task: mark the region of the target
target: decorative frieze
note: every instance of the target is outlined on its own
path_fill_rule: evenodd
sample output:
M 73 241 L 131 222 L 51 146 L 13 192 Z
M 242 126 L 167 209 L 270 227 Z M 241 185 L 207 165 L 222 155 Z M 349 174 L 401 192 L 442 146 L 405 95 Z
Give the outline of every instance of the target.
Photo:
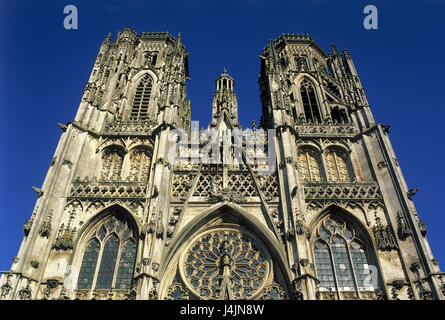
M 105 182 L 97 181 L 93 181 L 89 182 L 88 179 L 82 181 L 79 179 L 74 181 L 68 198 L 104 198 L 108 199 L 112 198 L 121 199 L 136 198 L 140 199 L 146 197 L 147 189 L 147 185 L 141 183 L 121 181 L 109 181 Z
M 353 124 L 330 124 L 326 123 L 320 124 L 304 124 L 304 119 L 302 118 L 295 127 L 299 137 L 312 137 L 310 138 L 319 137 L 340 137 L 345 138 L 349 137 L 352 138 L 358 133 Z
M 311 200 L 322 200 L 320 199 L 328 200 L 332 199 L 351 200 L 378 200 L 382 198 L 379 188 L 376 183 L 362 183 L 358 182 L 352 183 L 322 183 L 306 183 L 304 187 L 304 194 L 306 201 Z
M 151 135 L 157 123 L 151 120 L 147 121 L 133 120 L 116 120 L 118 121 L 111 122 L 105 125 L 104 134 L 111 135 Z

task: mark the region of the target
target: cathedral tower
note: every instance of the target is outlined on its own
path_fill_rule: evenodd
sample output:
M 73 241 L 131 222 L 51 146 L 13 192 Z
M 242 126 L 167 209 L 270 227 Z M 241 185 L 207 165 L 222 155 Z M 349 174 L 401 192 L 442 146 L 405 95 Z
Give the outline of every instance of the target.
M 413 205 L 414 190 L 408 190 L 388 137 L 388 126 L 375 123 L 361 83 L 351 58 L 347 52 L 339 53 L 334 45 L 328 55 L 307 35 L 284 35 L 266 45 L 260 57 L 261 67 L 259 80 L 262 108 L 261 124 L 242 130 L 238 120 L 238 106 L 233 79 L 225 70 L 216 80 L 212 108 L 212 119 L 207 130 L 192 127 L 190 102 L 187 98 L 188 56 L 179 33 L 176 38 L 167 33 L 138 33 L 125 28 L 112 42 L 110 34 L 102 44 L 73 122 L 59 125 L 63 131 L 43 185 L 36 189 L 38 196 L 32 215 L 24 227 L 24 239 L 9 271 L 4 271 L 0 280 L 0 299 L 206 299 L 340 299 L 443 299 L 445 288 L 439 268 L 426 239 L 426 228 Z

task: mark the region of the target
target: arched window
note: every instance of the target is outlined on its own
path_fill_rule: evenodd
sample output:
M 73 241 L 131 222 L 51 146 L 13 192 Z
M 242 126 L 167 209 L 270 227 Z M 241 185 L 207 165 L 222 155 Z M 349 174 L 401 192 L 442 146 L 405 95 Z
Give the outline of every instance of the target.
M 307 70 L 309 69 L 308 58 L 305 56 L 296 56 L 295 58 L 295 62 L 297 69 L 297 70 L 301 71 L 302 70 Z
M 123 151 L 116 147 L 109 147 L 105 149 L 102 155 L 102 164 L 101 179 L 106 180 L 120 180 L 123 158 Z
M 322 220 L 316 231 L 314 246 L 314 253 L 317 276 L 320 282 L 319 287 L 321 291 L 333 291 L 339 294 L 343 291 L 353 292 L 357 293 L 360 291 L 374 291 L 378 286 L 378 281 L 372 281 L 370 276 L 376 277 L 370 253 L 358 231 L 353 228 L 340 218 L 329 215 Z
M 151 163 L 150 153 L 148 149 L 139 147 L 132 151 L 130 158 L 130 176 L 132 180 L 141 181 L 147 181 Z
M 178 263 L 172 264 L 171 275 L 176 274 L 166 292 L 166 299 L 183 299 L 186 295 L 189 299 L 218 300 L 247 300 L 251 299 L 280 300 L 287 299 L 286 286 L 278 262 L 272 258 L 270 248 L 266 246 L 260 238 L 239 226 L 214 228 L 199 234 L 181 251 Z
M 137 86 L 130 115 L 130 119 L 135 120 L 146 120 L 148 117 L 148 110 L 149 104 L 152 88 L 152 79 L 147 73 L 139 82 Z
M 298 155 L 298 169 L 300 176 L 303 181 L 321 181 L 320 164 L 320 154 L 315 150 L 311 148 L 307 147 L 299 148 Z
M 303 104 L 304 112 L 306 120 L 312 122 L 320 122 L 321 118 L 318 103 L 316 98 L 315 89 L 312 83 L 306 79 L 301 81 L 300 87 L 300 91 Z
M 327 173 L 328 181 L 333 182 L 346 182 L 352 180 L 348 168 L 348 155 L 343 150 L 336 148 L 332 148 L 325 152 L 325 161 Z
M 132 279 L 136 255 L 136 238 L 135 233 L 128 221 L 118 215 L 114 214 L 105 219 L 95 227 L 88 240 L 83 257 L 78 279 L 77 289 L 126 289 L 130 288 Z
M 157 62 L 157 58 L 158 56 L 157 52 L 154 52 L 152 58 L 152 65 L 155 66 Z
M 346 111 L 344 108 L 341 108 L 337 106 L 331 108 L 331 117 L 333 122 L 339 124 L 344 124 L 348 123 L 348 119 Z

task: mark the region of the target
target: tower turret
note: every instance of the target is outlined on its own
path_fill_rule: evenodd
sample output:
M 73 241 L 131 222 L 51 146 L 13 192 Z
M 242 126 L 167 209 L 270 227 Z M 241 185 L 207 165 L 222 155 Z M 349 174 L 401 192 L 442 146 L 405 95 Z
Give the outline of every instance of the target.
M 237 98 L 234 89 L 234 79 L 229 75 L 224 67 L 223 73 L 215 80 L 216 89 L 215 93 L 213 97 L 212 108 L 212 125 L 218 125 L 220 119 L 228 121 L 230 119 L 231 124 L 234 126 L 238 126 L 238 111 Z

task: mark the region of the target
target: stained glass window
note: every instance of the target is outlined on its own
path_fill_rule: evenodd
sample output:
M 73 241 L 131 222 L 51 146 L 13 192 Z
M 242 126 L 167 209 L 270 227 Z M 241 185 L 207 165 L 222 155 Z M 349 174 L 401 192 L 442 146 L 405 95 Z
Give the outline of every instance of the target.
M 350 227 L 346 222 L 328 215 L 320 224 L 317 230 L 316 238 L 314 246 L 314 253 L 317 275 L 320 282 L 319 286 L 321 290 L 355 291 L 376 290 L 370 283 L 369 278 L 371 274 L 369 268 L 371 264 L 369 255 L 363 242 L 358 236 L 356 230 Z
M 128 221 L 118 215 L 110 215 L 96 226 L 92 232 L 84 253 L 78 280 L 78 289 L 89 289 L 93 288 L 100 289 L 129 289 L 132 280 L 137 248 L 135 235 Z
M 92 285 L 93 280 L 97 262 L 100 249 L 100 244 L 96 239 L 92 239 L 87 246 L 85 251 L 81 268 L 79 273 L 78 284 L 78 289 L 90 289 Z
M 134 261 L 136 253 L 136 245 L 134 241 L 130 239 L 130 240 L 126 241 L 122 248 L 120 259 L 118 272 L 116 282 L 116 288 L 121 289 L 126 289 L 131 287 L 131 282 L 133 275 Z
M 269 273 L 270 267 L 268 260 L 258 245 L 256 241 L 249 236 L 236 230 L 225 230 L 223 231 L 214 231 L 206 234 L 193 242 L 186 253 L 184 261 L 184 271 L 186 281 L 197 295 L 205 299 L 214 299 L 223 296 L 224 299 L 244 299 L 258 292 L 264 284 Z
M 101 262 L 98 275 L 96 284 L 96 288 L 101 289 L 111 288 L 112 286 L 113 277 L 119 248 L 119 241 L 116 235 L 112 234 L 106 241 L 102 255 Z
M 321 241 L 317 241 L 315 245 L 314 255 L 315 255 L 316 268 L 318 276 L 318 278 L 321 282 L 321 287 L 335 287 L 335 282 L 332 264 L 332 261 L 330 255 L 329 248 L 326 244 Z

